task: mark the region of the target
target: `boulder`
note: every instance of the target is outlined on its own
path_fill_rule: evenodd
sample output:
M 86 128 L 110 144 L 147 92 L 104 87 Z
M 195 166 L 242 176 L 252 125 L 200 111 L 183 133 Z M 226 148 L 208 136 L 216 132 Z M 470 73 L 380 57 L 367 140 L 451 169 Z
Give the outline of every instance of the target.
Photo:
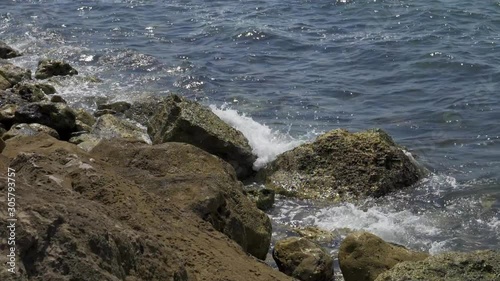
M 131 104 L 127 102 L 123 101 L 118 101 L 120 102 L 116 102 L 108 104 L 101 104 L 97 106 L 97 109 L 100 110 L 111 110 L 116 113 L 123 113 L 130 109 L 131 108 Z
M 69 137 L 75 128 L 75 112 L 65 104 L 61 103 L 44 102 L 37 102 L 24 105 L 19 107 L 15 113 L 15 119 L 16 123 L 37 123 L 48 126 L 55 129 L 58 132 L 62 139 L 69 139 Z
M 243 250 L 260 259 L 265 259 L 270 245 L 271 237 L 271 223 L 266 214 L 256 208 L 254 204 L 244 195 L 242 183 L 237 180 L 234 170 L 231 166 L 219 158 L 189 144 L 171 142 L 153 146 L 136 143 L 132 144 L 127 142 L 117 145 L 117 141 L 102 141 L 90 152 L 101 159 L 105 159 L 111 165 L 125 169 L 124 176 L 134 182 L 143 184 L 146 190 L 163 198 L 168 198 L 169 202 L 188 212 L 194 212 L 202 219 L 212 224 L 215 229 L 225 234 L 241 246 Z
M 4 125 L 4 127 L 8 128 L 11 127 L 14 121 L 15 117 L 15 113 L 17 110 L 18 106 L 15 104 L 6 104 L 0 107 L 0 123 Z
M 294 230 L 297 234 L 314 242 L 320 244 L 330 244 L 335 240 L 336 236 L 333 232 L 322 229 L 318 227 L 312 226 L 306 226 L 308 227 L 295 228 Z
M 59 134 L 53 129 L 49 127 L 40 124 L 34 123 L 29 124 L 23 123 L 21 124 L 16 124 L 11 127 L 10 130 L 5 133 L 2 137 L 3 140 L 7 140 L 16 136 L 22 135 L 24 136 L 28 136 L 35 135 L 40 133 L 44 133 L 49 135 L 57 139 L 59 139 Z
M 273 251 L 273 257 L 280 271 L 299 280 L 306 281 L 332 281 L 334 276 L 333 265 L 333 259 L 325 250 L 316 244 L 304 238 L 292 237 L 277 242 Z
M 66 104 L 67 103 L 65 99 L 62 97 L 58 95 L 54 95 L 50 96 L 50 102 L 57 103 L 62 103 Z
M 479 251 L 468 253 L 453 252 L 436 255 L 422 261 L 412 262 L 403 262 L 396 265 L 389 270 L 380 274 L 375 281 L 404 281 L 408 280 L 415 281 L 470 281 L 474 280 L 489 281 L 496 281 L 500 280 L 500 252 L 488 250 L 486 251 Z
M 304 198 L 310 198 L 336 200 L 351 200 L 369 196 L 377 197 L 382 196 L 392 191 L 413 185 L 426 174 L 411 156 L 405 154 L 404 150 L 393 142 L 391 138 L 384 132 L 378 129 L 355 133 L 350 133 L 346 130 L 338 129 L 319 136 L 314 142 L 302 145 L 290 151 L 281 154 L 260 173 L 260 177 L 264 177 L 267 184 L 282 193 Z
M 260 185 L 246 185 L 244 188 L 244 192 L 251 201 L 254 202 L 258 209 L 265 211 L 272 208 L 275 201 L 275 191 Z
M 96 118 L 94 116 L 84 109 L 80 108 L 79 108 L 75 110 L 76 115 L 76 119 L 80 121 L 88 126 L 92 127 L 95 123 L 96 122 Z
M 72 67 L 72 66 L 65 62 L 56 60 L 45 59 L 39 61 L 37 69 L 35 73 L 35 79 L 46 79 L 55 76 L 68 76 L 77 75 L 78 71 Z
M 426 253 L 413 251 L 399 245 L 388 243 L 373 234 L 366 232 L 354 232 L 346 237 L 341 243 L 338 256 L 340 268 L 344 277 L 345 281 L 374 281 L 379 274 L 388 270 L 397 264 L 404 261 L 421 261 L 430 256 Z
M 23 82 L 18 84 L 13 88 L 13 92 L 18 95 L 23 99 L 29 102 L 37 102 L 47 100 L 47 95 L 51 95 L 51 94 L 55 93 L 55 89 L 51 86 L 47 84 L 42 84 Z
M 8 89 L 12 87 L 12 84 L 5 78 L 1 75 L 0 76 L 0 90 L 4 90 Z
M 121 138 L 126 139 L 132 141 L 136 141 L 143 142 L 147 144 L 152 144 L 152 141 L 147 133 L 147 129 L 139 124 L 136 124 L 135 122 L 120 118 L 110 114 L 106 114 L 98 118 L 92 128 L 90 133 L 102 139 L 106 139 Z
M 225 123 L 208 108 L 196 102 L 188 100 L 177 95 L 172 95 L 161 99 L 151 98 L 147 101 L 139 102 L 134 103 L 130 109 L 125 113 L 125 116 L 147 126 L 153 143 L 176 142 L 182 142 L 191 144 L 200 148 L 223 159 L 232 165 L 236 172 L 239 178 L 245 178 L 253 174 L 253 164 L 256 160 L 256 156 L 252 154 L 252 149 L 243 134 Z
M 75 136 L 71 137 L 68 141 L 69 142 L 75 144 L 83 150 L 87 152 L 89 152 L 101 142 L 102 138 L 92 134 L 85 133 Z
M 171 196 L 161 196 L 148 191 L 147 182 L 132 181 L 125 175 L 136 173 L 135 168 L 129 171 L 122 166 L 100 160 L 98 155 L 85 153 L 72 144 L 40 134 L 35 136 L 11 138 L 0 156 L 0 175 L 5 178 L 8 166 L 16 170 L 16 197 L 23 198 L 16 207 L 16 223 L 17 275 L 12 275 L 3 268 L 0 272 L 0 280 L 74 280 L 89 281 L 96 280 L 113 281 L 120 280 L 135 281 L 158 280 L 185 281 L 218 280 L 254 281 L 261 280 L 292 281 L 292 279 L 249 256 L 235 243 L 187 208 L 179 208 Z M 199 177 L 196 170 L 186 170 L 188 163 L 172 166 L 168 164 L 153 168 L 150 173 L 166 170 L 177 172 L 180 177 L 166 182 L 164 186 L 173 189 L 184 180 Z M 180 159 L 199 161 L 196 167 L 200 167 L 204 159 L 216 158 L 194 148 L 178 152 Z M 7 245 L 7 228 L 0 230 L 0 245 Z M 6 193 L 7 186 L 6 181 L 0 181 L 0 192 Z M 0 221 L 7 221 L 7 212 L 0 212 Z M 6 254 L 1 254 L 0 263 L 5 265 L 7 260 Z M 219 170 L 228 165 L 217 159 Z M 136 158 L 120 158 L 120 161 L 132 162 Z M 146 159 L 138 157 L 136 161 L 145 163 Z M 215 169 L 206 165 L 203 169 Z M 209 164 L 217 163 L 209 160 Z
M 16 84 L 20 83 L 21 81 L 30 80 L 31 78 L 31 70 L 22 68 L 9 63 L 4 63 L 6 64 L 0 64 L 0 76 L 2 76 L 13 86 Z
M 17 57 L 22 55 L 17 51 L 12 48 L 5 43 L 6 42 L 0 41 L 0 58 L 3 59 L 7 59 Z

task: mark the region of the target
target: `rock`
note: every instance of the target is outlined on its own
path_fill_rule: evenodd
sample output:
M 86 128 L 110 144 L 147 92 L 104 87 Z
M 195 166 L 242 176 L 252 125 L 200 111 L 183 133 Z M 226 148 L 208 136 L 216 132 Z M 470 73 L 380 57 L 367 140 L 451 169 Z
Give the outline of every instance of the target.
M 244 186 L 244 192 L 251 201 L 254 202 L 258 209 L 265 211 L 272 208 L 275 200 L 275 190 L 267 188 L 263 186 L 254 184 L 255 185 L 248 185 Z
M 67 103 L 65 99 L 58 95 L 53 95 L 50 97 L 50 101 L 54 103 L 62 103 L 66 104 Z
M 0 139 L 0 153 L 3 151 L 6 145 L 3 139 L 1 137 Z
M 0 58 L 3 59 L 7 59 L 17 57 L 22 55 L 17 51 L 12 48 L 2 41 L 0 41 Z
M 399 189 L 410 186 L 415 183 L 425 175 L 423 169 L 416 164 L 414 160 L 406 155 L 402 148 L 395 144 L 387 134 L 380 130 L 372 130 L 356 133 L 350 133 L 345 130 L 337 129 L 320 136 L 312 143 L 302 145 L 280 155 L 261 172 L 259 176 L 265 178 L 268 185 L 281 193 L 293 195 L 302 198 L 310 198 L 336 200 L 350 200 L 369 196 L 378 197 Z
M 103 141 L 90 152 L 102 159 L 107 159 L 108 163 L 116 167 L 122 167 L 128 171 L 123 173 L 127 178 L 143 185 L 151 193 L 163 198 L 168 198 L 169 202 L 188 212 L 194 212 L 201 218 L 213 225 L 215 229 L 225 234 L 241 246 L 243 250 L 260 259 L 265 259 L 270 245 L 271 237 L 271 223 L 266 214 L 256 208 L 254 204 L 244 195 L 242 183 L 237 180 L 234 170 L 230 165 L 219 158 L 189 144 L 171 142 L 153 146 L 136 143 L 123 143 L 119 146 L 117 141 Z
M 47 93 L 52 93 L 51 85 L 41 84 L 36 84 L 23 82 L 18 84 L 13 88 L 13 92 L 18 95 L 23 99 L 29 102 L 39 102 L 47 99 Z
M 84 109 L 80 108 L 79 108 L 75 110 L 76 115 L 76 119 L 80 121 L 88 126 L 92 127 L 95 123 L 96 122 L 96 118 L 94 116 Z
M 253 174 L 253 164 L 256 160 L 256 156 L 252 154 L 252 150 L 247 140 L 242 133 L 231 127 L 214 114 L 210 109 L 199 104 L 176 95 L 171 95 L 162 99 L 151 98 L 147 101 L 134 103 L 130 109 L 124 114 L 129 118 L 138 122 L 148 127 L 148 131 L 154 143 L 173 142 L 182 142 L 194 145 L 225 160 L 233 166 L 239 178 L 245 178 Z
M 55 76 L 70 76 L 77 75 L 78 71 L 76 70 L 66 62 L 54 60 L 50 60 L 46 59 L 47 60 L 39 60 L 38 67 L 35 73 L 35 79 L 46 79 Z
M 422 261 L 412 262 L 401 262 L 389 270 L 380 274 L 375 281 L 404 281 L 408 280 L 415 281 L 470 281 L 474 280 L 489 281 L 496 281 L 500 280 L 500 251 L 479 251 L 468 253 L 463 253 L 453 252 L 436 255 Z
M 22 68 L 9 63 L 5 64 L 0 65 L 0 75 L 2 76 L 13 86 L 25 80 L 30 80 L 31 78 L 31 70 Z
M 402 246 L 388 243 L 373 234 L 365 232 L 356 232 L 347 236 L 341 243 L 339 251 L 339 264 L 345 281 L 374 281 L 379 274 L 393 267 L 397 264 L 404 261 L 419 261 L 425 259 L 430 256 L 426 253 L 409 250 Z
M 304 238 L 291 237 L 277 242 L 273 252 L 273 257 L 277 264 L 280 271 L 288 275 L 303 281 L 332 281 L 334 276 L 333 265 L 333 259 L 325 250 L 316 244 Z
M 143 142 L 147 144 L 152 144 L 152 141 L 147 133 L 147 129 L 143 127 L 139 124 L 134 123 L 134 122 L 116 117 L 114 115 L 106 114 L 98 118 L 92 129 L 90 133 L 100 138 L 105 139 L 121 138 L 126 139 L 130 141 L 136 141 Z
M 69 139 L 69 137 L 75 128 L 75 112 L 65 104 L 61 103 L 43 102 L 35 102 L 19 107 L 15 113 L 15 121 L 18 123 L 37 123 L 48 126 L 55 129 L 59 134 L 62 140 Z
M 314 226 L 306 226 L 308 227 L 298 228 L 294 229 L 295 232 L 301 236 L 319 244 L 326 244 L 330 243 L 335 240 L 335 234 L 330 231 L 324 230 Z
M 82 134 L 80 135 L 71 137 L 68 142 L 75 144 L 83 150 L 87 152 L 89 152 L 101 142 L 102 138 L 99 137 L 95 135 L 89 134 Z
M 5 78 L 1 75 L 0 76 L 0 90 L 4 90 L 8 89 L 12 87 L 12 84 Z
M 117 102 L 109 104 L 102 104 L 97 106 L 97 109 L 100 110 L 111 110 L 116 113 L 123 113 L 128 110 L 130 109 L 131 105 L 130 103 L 123 101 L 119 101 L 121 102 Z
M 53 129 L 49 127 L 40 124 L 34 123 L 29 124 L 23 123 L 21 124 L 16 124 L 10 128 L 10 130 L 5 133 L 2 137 L 3 140 L 7 140 L 16 136 L 22 135 L 25 136 L 30 136 L 35 135 L 40 133 L 44 133 L 49 135 L 57 139 L 59 139 L 59 134 Z
M 98 118 L 99 117 L 107 114 L 114 115 L 118 112 L 115 111 L 110 109 L 102 109 L 100 110 L 96 110 L 94 113 L 94 117 Z
M 4 124 L 6 128 L 7 127 L 10 127 L 12 124 L 14 119 L 15 113 L 18 107 L 17 105 L 13 104 L 6 104 L 1 107 L 0 108 L 0 123 Z
M 162 280 L 179 281 L 224 280 L 253 281 L 260 280 L 288 281 L 292 279 L 249 256 L 235 243 L 187 208 L 179 208 L 167 190 L 177 190 L 177 196 L 181 197 L 184 179 L 202 189 L 204 180 L 210 183 L 217 180 L 209 177 L 208 171 L 199 177 L 196 171 L 207 159 L 207 164 L 219 163 L 216 168 L 204 166 L 205 170 L 222 169 L 228 165 L 198 149 L 179 151 L 178 159 L 197 160 L 196 169 L 188 170 L 189 162 L 172 167 L 173 161 L 157 167 L 145 165 L 144 169 L 151 168 L 150 173 L 167 170 L 180 176 L 165 182 L 165 197 L 148 191 L 147 183 L 134 182 L 130 177 L 138 171 L 134 168 L 128 171 L 123 162 L 119 165 L 101 160 L 99 155 L 86 153 L 70 143 L 56 140 L 46 135 L 10 138 L 0 158 L 0 175 L 5 178 L 8 166 L 16 170 L 16 196 L 22 199 L 16 207 L 17 219 L 16 224 L 17 272 L 15 276 L 4 270 L 0 270 L 0 280 L 73 280 L 90 281 L 94 280 L 113 281 L 121 280 L 132 281 Z M 133 161 L 147 163 L 147 159 L 135 158 L 119 158 L 132 165 Z M 7 230 L 2 230 L 0 245 L 7 245 Z M 7 181 L 0 181 L 0 192 L 7 193 Z M 7 221 L 7 212 L 0 212 L 0 221 Z M 7 258 L 3 253 L 0 257 L 0 263 L 5 265 Z M 172 149 L 188 145 L 166 144 Z M 187 155 L 183 153 L 196 153 L 196 155 Z M 151 150 L 151 146 L 141 145 Z

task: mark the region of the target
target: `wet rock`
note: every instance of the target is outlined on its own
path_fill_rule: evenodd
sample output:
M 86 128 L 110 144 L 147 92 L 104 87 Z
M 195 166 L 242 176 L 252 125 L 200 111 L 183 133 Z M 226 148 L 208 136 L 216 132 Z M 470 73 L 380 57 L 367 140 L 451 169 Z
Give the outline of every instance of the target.
M 388 243 L 373 234 L 365 232 L 356 232 L 347 236 L 341 243 L 339 251 L 339 262 L 342 273 L 344 277 L 345 281 L 374 281 L 378 275 L 388 270 L 397 264 L 404 261 L 419 261 L 425 259 L 430 256 L 426 253 L 413 251 L 399 245 Z
M 23 82 L 18 84 L 13 88 L 13 92 L 18 95 L 23 99 L 29 102 L 39 102 L 47 99 L 47 95 L 52 94 L 53 87 L 49 85 L 45 84 L 39 84 L 33 83 Z
M 37 69 L 35 73 L 35 79 L 46 79 L 55 76 L 68 76 L 77 75 L 79 72 L 67 63 L 62 61 L 46 59 L 47 60 L 41 60 L 39 61 Z
M 350 200 L 369 196 L 378 197 L 399 189 L 410 186 L 415 183 L 425 175 L 424 169 L 417 165 L 413 158 L 406 155 L 403 149 L 394 143 L 392 139 L 384 132 L 380 130 L 372 130 L 356 133 L 350 133 L 345 130 L 337 129 L 320 136 L 312 143 L 302 145 L 280 155 L 259 174 L 265 178 L 268 185 L 282 193 L 304 198 L 313 198 L 335 200 Z
M 200 150 L 184 144 L 168 144 L 159 146 L 172 151 L 169 156 L 178 153 L 176 161 L 164 164 L 159 161 L 154 165 L 147 165 L 148 159 L 140 156 L 150 156 L 139 153 L 137 158 L 118 158 L 120 165 L 102 160 L 99 154 L 89 154 L 67 142 L 56 140 L 46 135 L 10 138 L 0 158 L 0 175 L 5 178 L 8 165 L 16 171 L 17 195 L 24 202 L 17 207 L 16 246 L 18 250 L 18 273 L 15 280 L 78 280 L 87 281 L 98 280 L 109 281 L 124 280 L 131 281 L 164 280 L 179 281 L 224 280 L 252 281 L 259 280 L 291 281 L 292 279 L 249 256 L 238 245 L 186 207 L 179 208 L 176 199 L 191 196 L 190 191 L 182 195 L 182 189 L 187 185 L 203 189 L 206 183 L 214 189 L 219 188 L 216 181 L 222 185 L 224 180 L 210 175 L 210 171 L 223 170 L 228 166 L 219 159 Z M 170 173 L 171 178 L 163 183 L 164 196 L 150 192 L 147 179 L 143 182 L 132 180 L 133 175 L 139 176 L 143 169 L 152 174 Z M 3 269 L 0 273 L 0 280 L 13 280 L 12 275 Z M 0 237 L 0 244 L 5 245 L 7 241 L 6 229 Z M 6 192 L 6 180 L 0 183 L 0 192 Z M 7 212 L 0 212 L 0 221 L 6 221 Z M 7 255 L 0 255 L 0 263 L 5 265 Z M 192 149 L 178 150 L 178 146 L 186 146 Z M 202 166 L 209 171 L 197 173 Z M 126 166 L 136 164 L 136 168 L 127 169 Z M 191 166 L 189 160 L 195 161 L 197 165 Z M 125 147 L 118 147 L 116 153 Z M 151 146 L 141 145 L 151 150 Z M 229 180 L 227 173 L 223 178 Z M 156 158 L 158 151 L 153 151 Z
M 115 112 L 116 113 L 123 113 L 128 110 L 130 109 L 131 105 L 130 103 L 123 101 L 119 101 L 121 102 L 117 102 L 108 104 L 102 104 L 97 106 L 97 109 L 100 110 L 111 110 Z
M 0 122 L 4 127 L 9 128 L 11 127 L 14 122 L 15 118 L 15 113 L 17 110 L 18 106 L 15 104 L 6 104 L 0 107 Z
M 298 228 L 294 229 L 294 231 L 302 237 L 306 238 L 319 244 L 327 244 L 332 242 L 336 238 L 334 234 L 330 231 L 325 230 L 314 226 L 306 226 L 308 227 Z
M 4 78 L 13 86 L 25 80 L 30 80 L 31 78 L 31 70 L 22 68 L 9 63 L 5 63 L 7 64 L 1 64 L 0 67 L 0 75 Z
M 101 116 L 109 114 L 111 115 L 115 115 L 117 112 L 113 110 L 109 109 L 102 109 L 100 110 L 96 110 L 94 113 L 94 117 L 96 117 L 96 118 Z
M 105 159 L 115 167 L 122 167 L 128 171 L 124 175 L 135 182 L 143 184 L 148 191 L 162 198 L 168 198 L 169 202 L 188 212 L 194 212 L 201 218 L 209 223 L 217 230 L 223 233 L 240 245 L 244 251 L 260 259 L 265 259 L 269 248 L 271 239 L 271 223 L 266 214 L 256 208 L 254 204 L 244 195 L 242 183 L 237 180 L 234 170 L 230 165 L 219 158 L 189 144 L 171 142 L 153 146 L 136 143 L 124 143 L 118 144 L 118 141 L 103 141 L 90 152 L 100 158 Z
M 54 103 L 62 103 L 66 104 L 67 103 L 65 99 L 58 95 L 53 95 L 51 96 L 50 97 L 50 101 Z
M 233 166 L 239 178 L 244 178 L 253 174 L 253 164 L 256 160 L 256 156 L 252 154 L 252 150 L 247 140 L 242 133 L 231 127 L 214 114 L 210 109 L 199 104 L 176 95 L 172 95 L 162 99 L 151 98 L 147 101 L 134 103 L 130 109 L 124 114 L 129 118 L 138 122 L 148 127 L 148 131 L 154 143 L 175 142 L 182 142 L 194 145 L 225 160 Z
M 147 129 L 139 124 L 131 121 L 116 117 L 115 115 L 106 114 L 99 117 L 93 127 L 92 126 L 91 134 L 103 139 L 108 139 L 119 138 L 126 139 L 130 141 L 134 141 L 143 142 L 147 144 L 152 144 L 152 141 L 147 133 Z
M 76 118 L 76 119 L 80 121 L 88 126 L 92 127 L 95 123 L 96 122 L 96 118 L 94 116 L 84 109 L 80 108 L 79 108 L 75 110 Z
M 277 264 L 280 271 L 288 275 L 303 281 L 329 281 L 333 280 L 334 271 L 333 270 L 333 259 L 325 250 L 316 244 L 304 238 L 291 237 L 277 242 L 273 252 L 273 257 Z
M 5 133 L 2 137 L 3 140 L 7 140 L 16 136 L 20 136 L 21 135 L 26 136 L 30 136 L 35 135 L 40 133 L 44 133 L 53 137 L 57 139 L 59 139 L 59 134 L 53 129 L 49 127 L 40 124 L 34 123 L 29 124 L 23 123 L 21 124 L 16 124 L 10 128 L 10 130 Z
M 69 139 L 69 137 L 75 128 L 75 112 L 66 105 L 62 103 L 42 102 L 35 102 L 19 107 L 15 113 L 15 121 L 18 123 L 37 123 L 48 126 L 55 129 L 58 132 L 62 139 Z
M 417 281 L 468 281 L 472 280 L 491 281 L 495 281 L 500 280 L 500 251 L 475 251 L 477 252 L 465 253 L 452 252 L 436 255 L 422 261 L 412 262 L 403 262 L 396 265 L 389 270 L 380 274 L 375 281 L 404 281 L 408 280 Z
M 4 90 L 8 89 L 12 87 L 12 84 L 5 78 L 1 75 L 0 76 L 0 90 Z
M 0 58 L 3 59 L 7 59 L 16 57 L 21 56 L 21 53 L 20 53 L 12 48 L 5 43 L 6 42 L 0 41 Z
M 258 209 L 265 211 L 272 208 L 275 200 L 275 190 L 267 188 L 263 186 L 257 185 L 248 185 L 244 187 L 244 192 L 251 201 L 254 202 Z

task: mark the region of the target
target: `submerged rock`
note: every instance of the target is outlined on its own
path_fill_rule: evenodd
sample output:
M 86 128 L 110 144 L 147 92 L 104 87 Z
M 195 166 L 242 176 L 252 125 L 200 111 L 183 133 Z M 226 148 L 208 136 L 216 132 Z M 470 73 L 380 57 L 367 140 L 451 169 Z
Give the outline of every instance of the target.
M 243 193 L 242 183 L 237 180 L 234 170 L 231 166 L 217 157 L 189 144 L 171 142 L 153 146 L 149 146 L 144 144 L 113 141 L 103 141 L 90 152 L 117 168 L 120 167 L 124 169 L 123 175 L 127 178 L 143 185 L 150 192 L 162 198 L 167 198 L 170 203 L 188 212 L 194 212 L 201 218 L 209 223 L 217 230 L 225 234 L 237 243 L 248 253 L 260 259 L 265 259 L 269 248 L 271 239 L 271 223 L 266 214 L 259 210 L 255 206 Z
M 378 275 L 388 270 L 397 264 L 404 261 L 419 261 L 425 259 L 430 256 L 426 253 L 413 251 L 399 245 L 388 243 L 373 234 L 365 232 L 356 232 L 347 236 L 341 243 L 339 251 L 339 264 L 345 281 L 374 281 Z
M 35 79 L 46 79 L 55 76 L 68 76 L 77 75 L 79 72 L 67 63 L 62 61 L 45 59 L 39 61 L 37 69 L 35 73 Z
M 21 124 L 16 124 L 10 128 L 10 130 L 5 133 L 2 137 L 3 140 L 7 140 L 16 136 L 20 136 L 21 135 L 26 136 L 30 136 L 35 135 L 40 133 L 44 133 L 49 135 L 57 139 L 59 139 L 59 135 L 56 130 L 53 129 L 44 125 L 33 123 L 29 124 L 23 123 Z
M 273 258 L 276 262 L 280 271 L 281 271 L 288 275 L 303 281 L 332 281 L 334 276 L 333 265 L 333 259 L 325 250 L 316 244 L 304 238 L 292 237 L 278 241 L 273 251 Z
M 21 56 L 21 53 L 20 53 L 12 48 L 5 43 L 6 42 L 0 41 L 0 58 L 3 59 L 7 59 L 16 57 Z
M 412 262 L 403 262 L 398 264 L 389 270 L 381 274 L 377 277 L 376 281 L 404 281 L 408 280 L 415 281 L 470 281 L 474 280 L 489 281 L 496 281 L 500 280 L 500 251 L 479 251 L 468 253 L 463 253 L 453 252 L 436 255 L 422 261 Z
M 151 98 L 149 101 L 134 103 L 130 109 L 126 112 L 125 116 L 142 124 L 148 126 L 148 131 L 152 139 L 153 143 L 176 142 L 188 143 L 198 147 L 223 159 L 232 165 L 236 172 L 239 178 L 245 178 L 253 174 L 253 164 L 256 160 L 256 156 L 252 154 L 252 149 L 247 140 L 240 131 L 233 128 L 224 122 L 218 117 L 208 108 L 196 102 L 188 100 L 177 95 L 172 95 L 162 99 Z
M 386 133 L 380 130 L 372 130 L 356 133 L 350 133 L 345 130 L 337 129 L 320 136 L 312 143 L 302 145 L 280 155 L 261 172 L 261 176 L 265 177 L 268 185 L 283 193 L 305 198 L 314 198 L 340 200 L 346 200 L 369 196 L 377 197 L 382 196 L 392 191 L 407 187 L 417 182 L 425 174 L 423 169 L 397 145 L 393 141 Z

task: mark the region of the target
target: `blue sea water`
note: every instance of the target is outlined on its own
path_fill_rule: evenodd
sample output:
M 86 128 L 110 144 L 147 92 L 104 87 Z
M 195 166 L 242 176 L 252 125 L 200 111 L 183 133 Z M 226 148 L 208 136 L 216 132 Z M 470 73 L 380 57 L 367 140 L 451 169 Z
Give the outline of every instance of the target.
M 210 105 L 221 118 L 245 132 L 259 157 L 259 167 L 272 160 L 275 155 L 313 138 L 319 133 L 340 127 L 355 131 L 376 127 L 383 128 L 435 173 L 416 187 L 379 200 L 326 206 L 320 204 L 282 199 L 270 214 L 276 224 L 317 225 L 327 229 L 348 228 L 369 230 L 391 241 L 433 252 L 452 250 L 499 249 L 500 242 L 500 1 L 443 0 L 428 2 L 404 0 L 287 0 L 206 1 L 196 0 L 148 1 L 132 0 L 82 1 L 0 0 L 0 38 L 23 52 L 25 56 L 12 60 L 17 64 L 34 69 L 39 58 L 46 57 L 68 60 L 81 72 L 79 76 L 61 80 L 54 86 L 74 105 L 94 108 L 96 99 L 133 100 L 150 93 L 161 95 L 176 92 Z M 87 76 L 98 76 L 103 83 L 88 82 Z

